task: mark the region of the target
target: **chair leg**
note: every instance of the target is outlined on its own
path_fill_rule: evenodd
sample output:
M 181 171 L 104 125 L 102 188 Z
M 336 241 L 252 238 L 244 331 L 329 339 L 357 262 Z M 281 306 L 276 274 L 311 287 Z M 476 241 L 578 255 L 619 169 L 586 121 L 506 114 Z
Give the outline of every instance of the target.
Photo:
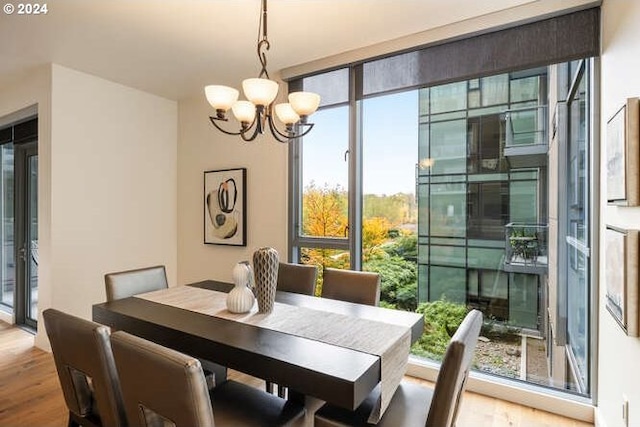
M 287 387 L 279 385 L 277 385 L 278 392 L 278 396 L 281 398 L 286 399 L 287 393 Z
M 205 360 L 201 360 L 201 362 L 207 383 L 208 388 L 211 389 L 217 385 L 224 383 L 227 379 L 227 367 Z
M 267 381 L 265 381 L 265 389 L 267 393 L 272 394 L 274 393 L 274 386 L 275 384 L 271 382 Z
M 287 399 L 288 391 L 287 387 L 276 384 L 273 383 L 265 380 L 265 389 L 267 393 L 272 394 L 277 394 L 279 398 Z
M 215 375 L 216 381 L 217 384 L 221 384 L 227 381 L 227 375 L 228 371 L 227 367 L 220 365 L 211 363 L 212 367 L 211 365 L 212 370 Z

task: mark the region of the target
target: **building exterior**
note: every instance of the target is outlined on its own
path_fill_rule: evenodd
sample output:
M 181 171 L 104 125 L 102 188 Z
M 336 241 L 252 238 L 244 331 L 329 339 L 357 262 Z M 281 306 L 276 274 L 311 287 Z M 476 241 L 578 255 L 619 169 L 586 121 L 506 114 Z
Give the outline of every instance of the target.
M 420 90 L 420 163 L 418 171 L 419 191 L 419 301 L 431 301 L 443 298 L 483 309 L 485 315 L 514 326 L 544 332 L 543 299 L 543 285 L 547 270 L 547 143 L 546 139 L 548 74 L 547 67 L 462 81 Z
M 490 318 L 545 339 L 548 377 L 542 384 L 586 394 L 591 390 L 589 347 L 591 331 L 588 319 L 591 311 L 590 263 L 593 238 L 590 234 L 591 190 L 587 182 L 592 163 L 589 146 L 592 114 L 591 75 L 592 60 L 586 59 L 541 68 L 442 85 L 420 90 L 420 120 L 419 215 L 419 276 L 418 297 L 421 302 L 445 299 L 479 308 Z

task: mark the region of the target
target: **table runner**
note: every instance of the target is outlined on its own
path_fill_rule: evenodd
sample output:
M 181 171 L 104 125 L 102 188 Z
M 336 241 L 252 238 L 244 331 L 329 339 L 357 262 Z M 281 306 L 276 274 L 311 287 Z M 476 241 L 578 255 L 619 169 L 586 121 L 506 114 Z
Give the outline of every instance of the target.
M 186 286 L 181 286 L 137 295 L 136 297 L 162 304 L 221 318 L 232 320 L 331 344 L 379 356 L 381 360 L 381 395 L 369 418 L 369 422 L 377 423 L 381 418 L 405 372 L 410 348 L 410 328 L 345 315 L 289 305 L 276 302 L 272 313 L 268 314 L 257 313 L 257 303 L 249 313 L 235 314 L 228 311 L 226 307 L 227 293 Z

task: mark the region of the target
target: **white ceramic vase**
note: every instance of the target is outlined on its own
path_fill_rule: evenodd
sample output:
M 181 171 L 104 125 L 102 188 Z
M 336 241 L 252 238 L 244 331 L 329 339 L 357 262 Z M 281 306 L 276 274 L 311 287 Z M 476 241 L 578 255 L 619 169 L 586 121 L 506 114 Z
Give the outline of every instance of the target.
M 233 313 L 245 313 L 250 311 L 254 303 L 255 298 L 251 288 L 253 281 L 253 270 L 247 261 L 237 263 L 233 270 L 233 278 L 235 286 L 228 294 L 226 304 L 229 311 Z

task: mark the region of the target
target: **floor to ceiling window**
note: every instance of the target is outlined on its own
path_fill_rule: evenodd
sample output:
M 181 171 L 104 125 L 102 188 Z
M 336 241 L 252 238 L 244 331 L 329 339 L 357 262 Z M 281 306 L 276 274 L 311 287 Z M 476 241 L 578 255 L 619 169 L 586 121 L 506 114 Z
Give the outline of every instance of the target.
M 381 273 L 381 305 L 428 314 L 440 310 L 443 317 L 462 315 L 467 308 L 480 308 L 487 319 L 483 334 L 489 339 L 480 343 L 475 368 L 483 372 L 544 385 L 588 393 L 588 332 L 589 288 L 585 215 L 590 202 L 583 179 L 589 168 L 585 132 L 590 119 L 585 108 L 586 75 L 570 99 L 568 168 L 549 161 L 548 101 L 549 67 L 543 67 L 367 98 L 357 103 L 358 116 L 350 125 L 349 105 L 325 106 L 315 115 L 316 129 L 298 145 L 295 167 L 301 179 L 300 191 L 294 195 L 302 226 L 292 244 L 298 261 L 323 267 L 354 268 Z M 569 196 L 566 239 L 568 260 L 566 291 L 546 287 L 549 261 L 548 193 L 558 190 L 549 186 L 565 185 Z M 559 298 L 567 313 L 567 371 L 562 381 L 549 375 L 547 307 Z M 427 333 L 413 349 L 415 355 L 438 360 L 449 335 L 436 339 Z M 349 204 L 362 204 L 360 230 L 350 230 Z M 549 184 L 548 168 L 571 171 L 567 177 Z M 350 170 L 352 150 L 360 150 L 357 176 Z M 360 181 L 360 192 L 349 191 L 349 176 Z M 354 249 L 349 237 L 359 232 L 361 245 Z M 355 144 L 348 141 L 354 125 L 359 136 Z M 354 265 L 352 251 L 359 250 L 360 265 Z M 442 321 L 437 314 L 430 322 Z
M 419 97 L 416 90 L 366 99 L 362 103 L 362 270 L 381 273 L 381 301 L 385 306 L 414 311 L 417 307 L 417 257 L 418 203 L 416 197 L 417 154 Z
M 351 263 L 351 252 L 349 244 L 349 206 L 350 200 L 348 196 L 349 183 L 350 117 L 349 104 L 349 69 L 342 69 L 311 78 L 306 81 L 309 90 L 318 92 L 322 87 L 323 99 L 323 108 L 316 112 L 313 117 L 315 125 L 314 131 L 306 138 L 307 144 L 298 146 L 299 150 L 295 155 L 301 162 L 295 191 L 302 196 L 294 214 L 295 256 L 305 263 L 326 267 L 350 269 Z
M 567 234 L 565 239 L 568 258 L 566 282 L 567 286 L 567 351 L 571 360 L 568 372 L 567 381 L 573 389 L 580 391 L 590 390 L 589 372 L 590 354 L 589 349 L 590 323 L 590 272 L 592 243 L 590 233 L 590 192 L 588 182 L 590 168 L 589 141 L 590 112 L 589 107 L 590 94 L 588 90 L 589 78 L 589 70 L 586 61 L 581 61 L 571 76 L 573 83 L 570 89 L 567 101 L 568 119 L 568 129 L 567 162 L 565 166 L 568 197 L 566 201 L 567 216 L 566 220 Z
M 347 197 L 348 181 L 348 164 L 346 159 L 348 151 L 348 107 L 341 106 L 319 111 L 314 119 L 321 124 L 314 133 L 310 144 L 305 146 L 302 171 L 303 193 L 303 200 L 301 205 L 302 219 L 301 234 L 310 240 L 333 240 L 333 247 L 309 247 L 301 249 L 303 259 L 307 263 L 336 268 L 349 268 L 350 262 L 349 252 L 339 247 L 347 243 L 348 223 L 347 215 L 349 202 Z
M 424 313 L 426 326 L 424 335 L 411 350 L 416 359 L 440 360 L 455 324 L 471 307 L 481 309 L 486 317 L 473 368 L 485 375 L 505 377 L 515 381 L 589 395 L 591 391 L 592 295 L 590 215 L 593 205 L 586 178 L 592 172 L 590 127 L 594 110 L 588 108 L 592 83 L 588 68 L 591 60 L 564 62 L 532 67 L 512 67 L 506 72 L 478 72 L 471 78 L 430 80 L 428 70 L 432 63 L 421 49 L 295 80 L 295 88 L 321 93 L 322 105 L 313 118 L 315 126 L 312 133 L 290 146 L 291 202 L 290 260 L 319 265 L 321 287 L 323 266 L 380 272 L 382 306 Z M 567 78 L 565 94 L 560 91 L 559 74 Z M 569 114 L 559 115 L 555 102 L 565 106 Z M 551 155 L 552 142 L 563 155 Z M 567 194 L 556 199 L 550 194 Z

